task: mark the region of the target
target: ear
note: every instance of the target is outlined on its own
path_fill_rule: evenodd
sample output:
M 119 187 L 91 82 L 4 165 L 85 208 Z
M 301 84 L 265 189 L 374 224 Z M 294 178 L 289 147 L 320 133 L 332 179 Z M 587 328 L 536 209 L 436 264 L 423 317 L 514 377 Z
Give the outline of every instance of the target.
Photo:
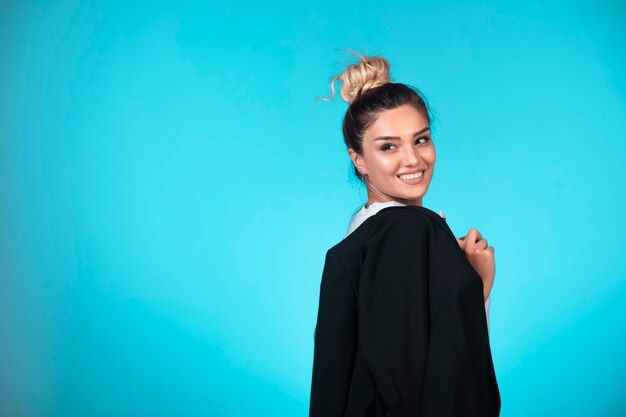
M 361 174 L 363 176 L 367 174 L 367 171 L 362 156 L 360 155 L 355 151 L 351 148 L 348 148 L 349 157 L 350 157 L 354 164 L 357 169 Z

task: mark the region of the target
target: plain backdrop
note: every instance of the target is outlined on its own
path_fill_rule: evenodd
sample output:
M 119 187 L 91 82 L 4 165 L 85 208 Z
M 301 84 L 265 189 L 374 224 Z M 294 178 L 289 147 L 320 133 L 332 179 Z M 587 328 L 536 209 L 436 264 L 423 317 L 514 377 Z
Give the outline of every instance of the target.
M 494 1 L 456 2 L 188 2 L 167 5 L 151 1 L 0 1 L 0 415 L 9 417 L 138 416 L 307 416 L 319 290 L 325 252 L 344 237 L 351 214 L 367 199 L 366 190 L 355 180 L 340 128 L 347 105 L 340 98 L 330 103 L 313 99 L 330 94 L 330 78 L 355 60 L 343 47 L 389 59 L 393 79 L 420 88 L 433 110 L 433 138 L 437 152 L 435 174 L 423 206 L 444 212 L 452 229 L 459 237 L 475 226 L 496 250 L 496 278 L 491 297 L 491 346 L 502 398 L 502 416 L 624 416 L 626 283 L 624 206 L 626 141 L 626 7 L 619 1 L 559 2 Z

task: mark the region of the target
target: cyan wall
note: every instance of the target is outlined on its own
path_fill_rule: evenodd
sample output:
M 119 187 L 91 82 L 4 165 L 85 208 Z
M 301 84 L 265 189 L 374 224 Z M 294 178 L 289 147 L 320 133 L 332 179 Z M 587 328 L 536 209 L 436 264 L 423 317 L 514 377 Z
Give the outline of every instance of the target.
M 198 2 L 167 6 L 152 2 L 59 2 L 7 1 L 0 3 L 0 410 L 1 416 L 307 416 L 319 287 L 325 251 L 344 237 L 350 215 L 366 198 L 365 190 L 354 183 L 340 127 L 346 103 L 313 101 L 329 94 L 329 78 L 353 60 L 343 47 L 389 58 L 393 79 L 420 87 L 434 109 L 433 135 L 438 157 L 433 182 L 423 205 L 444 212 L 457 236 L 476 226 L 496 249 L 497 275 L 491 298 L 491 344 L 502 397 L 502 416 L 624 416 L 626 283 L 624 206 L 626 141 L 626 8 L 618 1 L 571 4 L 517 1 L 448 3 L 432 2 Z

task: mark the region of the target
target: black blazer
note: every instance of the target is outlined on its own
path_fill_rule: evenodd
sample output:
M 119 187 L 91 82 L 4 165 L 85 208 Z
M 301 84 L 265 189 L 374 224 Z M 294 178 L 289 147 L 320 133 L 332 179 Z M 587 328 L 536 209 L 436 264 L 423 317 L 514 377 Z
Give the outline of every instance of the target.
M 376 416 L 380 417 L 481 416 L 498 416 L 500 412 L 500 395 L 492 360 L 485 312 L 482 280 L 466 258 L 445 220 L 431 210 L 420 206 L 389 206 L 370 217 L 348 236 L 327 251 L 321 281 L 315 340 L 309 417 Z

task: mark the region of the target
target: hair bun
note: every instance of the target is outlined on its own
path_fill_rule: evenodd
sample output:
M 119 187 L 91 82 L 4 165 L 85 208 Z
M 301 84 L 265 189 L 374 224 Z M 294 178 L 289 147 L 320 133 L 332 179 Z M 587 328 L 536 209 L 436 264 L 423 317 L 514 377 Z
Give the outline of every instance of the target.
M 390 66 L 388 61 L 384 58 L 380 56 L 375 56 L 369 57 L 362 55 L 355 51 L 351 51 L 360 58 L 359 62 L 348 66 L 342 73 L 333 77 L 331 81 L 331 97 L 328 99 L 321 98 L 327 101 L 333 100 L 334 94 L 334 84 L 337 79 L 341 79 L 341 86 L 340 95 L 345 102 L 351 103 L 367 91 L 393 81 L 390 79 Z

